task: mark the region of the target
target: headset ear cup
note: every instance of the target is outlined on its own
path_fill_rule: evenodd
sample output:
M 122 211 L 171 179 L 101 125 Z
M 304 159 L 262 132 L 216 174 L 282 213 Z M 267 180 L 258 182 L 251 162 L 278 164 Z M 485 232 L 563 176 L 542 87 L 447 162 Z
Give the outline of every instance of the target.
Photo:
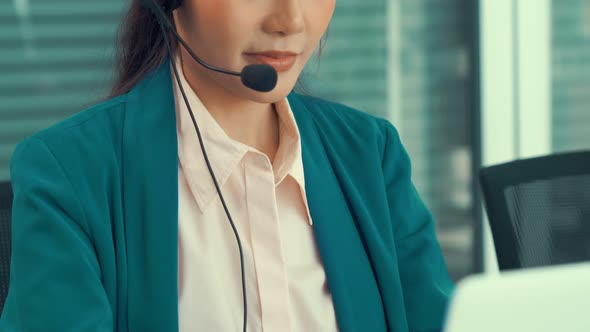
M 182 0 L 168 0 L 166 5 L 166 9 L 169 11 L 172 11 L 178 8 L 182 5 Z

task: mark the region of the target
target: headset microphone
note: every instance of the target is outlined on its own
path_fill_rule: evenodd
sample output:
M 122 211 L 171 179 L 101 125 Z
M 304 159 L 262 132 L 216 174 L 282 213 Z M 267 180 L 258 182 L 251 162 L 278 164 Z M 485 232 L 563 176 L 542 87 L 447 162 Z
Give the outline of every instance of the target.
M 168 1 L 164 8 L 156 2 L 158 0 L 141 0 L 141 5 L 152 12 L 160 24 L 164 26 L 173 33 L 179 43 L 181 43 L 194 60 L 206 68 L 217 72 L 240 77 L 243 84 L 249 88 L 261 92 L 268 92 L 274 89 L 277 83 L 278 77 L 276 70 L 272 66 L 264 64 L 255 64 L 244 67 L 241 72 L 236 72 L 216 67 L 208 64 L 199 58 L 178 34 L 175 28 L 166 15 L 165 10 L 170 11 L 179 7 L 182 1 L 178 0 Z
M 257 91 L 264 92 L 271 91 L 276 86 L 277 80 L 277 73 L 274 68 L 268 65 L 248 65 L 239 73 L 212 66 L 201 60 L 178 34 L 174 26 L 166 14 L 177 8 L 181 5 L 182 0 L 172 0 L 164 1 L 165 5 L 163 7 L 155 0 L 140 0 L 142 6 L 154 14 L 160 26 L 164 40 L 170 59 L 170 63 L 172 70 L 185 104 L 188 110 L 197 135 L 202 153 L 207 167 L 235 237 L 239 251 L 240 260 L 242 291 L 243 307 L 243 322 L 242 331 L 247 332 L 247 301 L 245 277 L 244 255 L 241 240 L 220 188 L 206 151 L 200 130 L 183 87 L 175 61 L 167 30 L 171 32 L 176 38 L 185 48 L 194 60 L 208 69 L 222 73 L 241 77 L 242 83 L 246 86 Z

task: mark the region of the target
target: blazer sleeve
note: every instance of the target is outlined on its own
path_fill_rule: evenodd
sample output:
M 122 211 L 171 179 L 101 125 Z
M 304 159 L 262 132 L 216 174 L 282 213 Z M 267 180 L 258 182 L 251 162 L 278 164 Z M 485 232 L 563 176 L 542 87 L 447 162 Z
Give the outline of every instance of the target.
M 4 309 L 0 318 L 0 331 L 10 332 L 15 331 L 113 331 L 112 312 L 101 281 L 101 270 L 91 241 L 88 235 L 84 210 L 64 169 L 44 142 L 37 138 L 29 138 L 18 145 L 11 160 L 11 174 L 14 197 L 12 212 L 12 253 L 9 290 Z
M 385 121 L 385 148 L 383 158 L 383 168 L 391 220 L 393 229 L 399 269 L 403 290 L 406 313 L 410 331 L 441 331 L 446 311 L 447 303 L 454 286 L 449 276 L 435 233 L 433 218 L 416 191 L 411 179 L 411 165 L 409 157 L 401 142 L 397 131 L 389 122 Z

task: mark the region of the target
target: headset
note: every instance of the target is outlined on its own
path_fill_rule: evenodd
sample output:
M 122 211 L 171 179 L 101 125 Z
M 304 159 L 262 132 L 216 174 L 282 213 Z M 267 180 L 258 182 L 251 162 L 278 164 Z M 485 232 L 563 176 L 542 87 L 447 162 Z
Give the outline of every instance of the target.
M 174 25 L 169 19 L 167 14 L 171 13 L 174 9 L 179 8 L 182 4 L 182 0 L 164 0 L 164 4 L 162 5 L 156 2 L 162 0 L 141 0 L 142 6 L 153 13 L 161 27 L 165 38 L 167 37 L 166 32 L 166 28 L 170 31 L 181 45 L 185 48 L 192 58 L 207 69 L 229 75 L 240 77 L 243 84 L 247 87 L 260 92 L 268 92 L 274 89 L 278 79 L 278 75 L 276 71 L 272 66 L 265 64 L 254 64 L 245 66 L 241 72 L 237 72 L 213 66 L 208 64 L 199 58 L 187 44 L 178 34 Z
M 238 246 L 240 257 L 242 290 L 243 306 L 243 331 L 247 332 L 247 300 L 245 280 L 245 273 L 243 251 L 241 241 L 239 235 L 220 189 L 218 182 L 209 160 L 207 154 L 202 138 L 201 133 L 187 98 L 180 79 L 169 37 L 167 32 L 170 31 L 177 41 L 184 47 L 194 60 L 206 68 L 213 71 L 234 76 L 239 76 L 244 86 L 260 92 L 268 92 L 274 89 L 277 83 L 278 75 L 272 66 L 264 64 L 254 64 L 245 66 L 241 72 L 237 72 L 224 69 L 210 65 L 201 60 L 187 44 L 178 34 L 174 25 L 169 18 L 169 14 L 182 5 L 183 0 L 140 0 L 142 7 L 146 9 L 154 15 L 160 26 L 161 30 L 167 49 L 174 75 L 192 120 L 206 164 L 229 222 L 233 231 Z

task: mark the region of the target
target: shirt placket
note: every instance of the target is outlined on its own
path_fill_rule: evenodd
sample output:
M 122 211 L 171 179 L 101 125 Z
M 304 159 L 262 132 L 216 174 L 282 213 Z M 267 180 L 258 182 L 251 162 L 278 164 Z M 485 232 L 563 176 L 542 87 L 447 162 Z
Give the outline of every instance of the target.
M 289 298 L 287 274 L 283 248 L 281 240 L 274 181 L 274 175 L 268 158 L 264 155 L 251 153 L 250 162 L 246 163 L 246 186 L 248 214 L 251 229 L 252 247 L 259 290 L 263 331 L 291 331 L 291 319 L 289 309 Z

